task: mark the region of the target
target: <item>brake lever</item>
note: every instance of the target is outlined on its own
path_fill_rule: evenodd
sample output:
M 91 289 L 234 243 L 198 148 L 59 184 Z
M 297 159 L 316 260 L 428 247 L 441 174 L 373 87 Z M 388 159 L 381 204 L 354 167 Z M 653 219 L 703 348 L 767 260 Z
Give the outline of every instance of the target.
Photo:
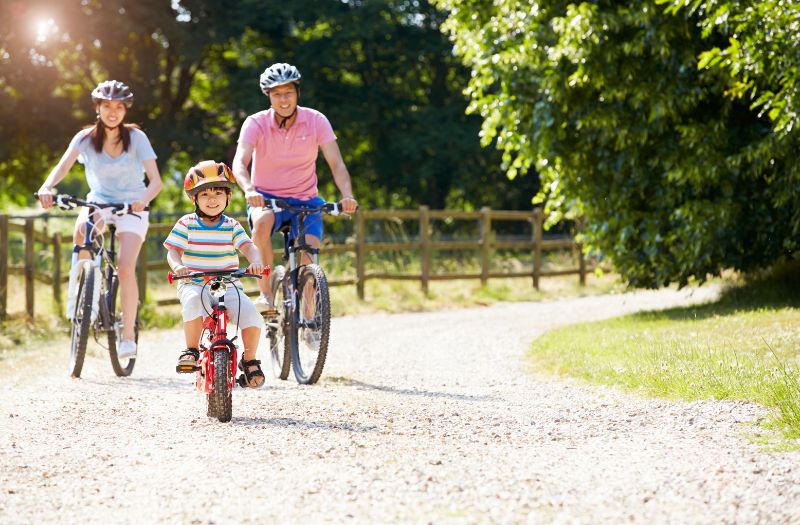
M 63 196 L 59 195 L 58 194 L 55 198 L 55 202 L 57 206 L 61 209 L 66 210 L 71 210 L 75 208 L 76 207 L 75 203 L 69 202 L 63 200 Z

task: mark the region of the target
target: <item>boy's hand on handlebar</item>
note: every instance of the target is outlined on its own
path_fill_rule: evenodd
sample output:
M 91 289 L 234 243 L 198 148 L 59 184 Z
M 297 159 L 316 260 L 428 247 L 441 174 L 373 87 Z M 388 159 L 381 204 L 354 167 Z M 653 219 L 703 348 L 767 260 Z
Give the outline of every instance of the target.
M 259 192 L 254 190 L 245 192 L 245 197 L 248 204 L 252 207 L 264 207 L 265 203 L 264 198 Z
M 256 275 L 260 275 L 263 273 L 264 269 L 264 265 L 261 263 L 252 263 L 248 266 L 247 271 L 247 273 Z
M 349 214 L 355 213 L 358 207 L 358 204 L 355 198 L 351 197 L 344 197 L 341 201 L 342 208 L 342 212 Z
M 148 204 L 143 201 L 139 200 L 136 200 L 131 203 L 130 208 L 131 206 L 131 211 L 135 213 L 144 211 Z
M 181 265 L 173 269 L 173 274 L 176 276 L 182 276 L 187 275 L 192 272 L 191 271 L 188 267 Z

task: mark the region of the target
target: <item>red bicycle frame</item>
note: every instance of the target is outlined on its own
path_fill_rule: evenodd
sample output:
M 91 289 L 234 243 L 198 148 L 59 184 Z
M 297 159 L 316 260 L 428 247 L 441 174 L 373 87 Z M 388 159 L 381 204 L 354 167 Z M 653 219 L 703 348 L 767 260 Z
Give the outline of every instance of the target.
M 198 390 L 207 394 L 213 391 L 215 373 L 213 356 L 216 351 L 226 351 L 230 353 L 229 365 L 230 369 L 227 379 L 229 389 L 233 389 L 236 375 L 237 357 L 237 348 L 233 341 L 227 338 L 227 312 L 224 306 L 224 298 L 220 298 L 222 309 L 219 304 L 213 306 L 211 314 L 203 321 L 203 329 L 207 334 L 208 344 L 200 343 L 200 358 L 198 362 L 199 369 L 196 374 L 196 386 Z M 211 277 L 205 276 L 207 282 Z

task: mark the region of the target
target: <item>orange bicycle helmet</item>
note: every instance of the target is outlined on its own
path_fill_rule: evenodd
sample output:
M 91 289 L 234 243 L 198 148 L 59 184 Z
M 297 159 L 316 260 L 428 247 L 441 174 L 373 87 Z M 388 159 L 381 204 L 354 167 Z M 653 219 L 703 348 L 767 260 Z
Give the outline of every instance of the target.
M 221 187 L 233 189 L 236 184 L 235 180 L 229 167 L 224 163 L 218 163 L 212 160 L 202 161 L 191 168 L 190 168 L 185 177 L 184 184 L 184 189 L 187 196 L 191 201 L 203 189 Z

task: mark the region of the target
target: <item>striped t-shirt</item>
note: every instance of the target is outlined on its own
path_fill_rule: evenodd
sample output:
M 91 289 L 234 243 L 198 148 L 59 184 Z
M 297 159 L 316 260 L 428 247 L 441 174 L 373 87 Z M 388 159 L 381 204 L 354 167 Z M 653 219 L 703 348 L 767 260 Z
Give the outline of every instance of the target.
M 174 248 L 182 251 L 182 260 L 184 265 L 192 271 L 202 272 L 212 270 L 235 269 L 239 267 L 239 258 L 237 253 L 247 244 L 252 242 L 240 223 L 234 219 L 223 215 L 222 220 L 215 226 L 205 226 L 194 212 L 183 216 L 177 222 L 163 244 L 166 249 Z M 182 283 L 192 282 L 203 285 L 202 277 L 190 280 L 183 280 Z M 236 285 L 241 288 L 237 280 Z

